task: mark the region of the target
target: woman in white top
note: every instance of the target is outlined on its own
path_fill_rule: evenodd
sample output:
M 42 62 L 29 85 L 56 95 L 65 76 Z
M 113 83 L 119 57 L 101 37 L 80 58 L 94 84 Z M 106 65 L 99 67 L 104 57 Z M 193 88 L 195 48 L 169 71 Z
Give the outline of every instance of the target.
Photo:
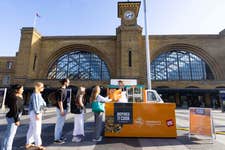
M 94 112 L 95 124 L 94 137 L 93 141 L 100 141 L 102 140 L 102 136 L 101 136 L 103 129 L 103 113 L 105 112 Z M 91 97 L 90 98 L 90 102 L 96 101 L 104 103 L 110 101 L 110 99 L 102 97 L 100 94 L 101 91 L 99 86 L 95 86 L 93 90 L 92 91 Z

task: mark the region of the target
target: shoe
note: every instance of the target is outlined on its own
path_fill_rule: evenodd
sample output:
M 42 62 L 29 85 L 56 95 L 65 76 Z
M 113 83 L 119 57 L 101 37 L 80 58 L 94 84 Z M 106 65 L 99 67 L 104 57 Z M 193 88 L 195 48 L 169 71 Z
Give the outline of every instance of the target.
M 93 139 L 92 141 L 94 142 L 98 142 L 102 141 L 102 136 L 101 136 L 97 139 Z
M 57 144 L 62 144 L 66 142 L 62 140 L 61 140 L 54 140 L 54 143 Z
M 25 149 L 28 149 L 35 146 L 34 144 L 26 144 L 25 147 Z
M 60 140 L 65 141 L 67 140 L 67 138 L 62 136 L 60 139 Z
M 37 146 L 37 149 L 40 150 L 46 150 L 46 148 L 42 146 Z
M 73 137 L 72 142 L 78 142 L 76 143 L 81 142 L 81 138 L 77 137 Z

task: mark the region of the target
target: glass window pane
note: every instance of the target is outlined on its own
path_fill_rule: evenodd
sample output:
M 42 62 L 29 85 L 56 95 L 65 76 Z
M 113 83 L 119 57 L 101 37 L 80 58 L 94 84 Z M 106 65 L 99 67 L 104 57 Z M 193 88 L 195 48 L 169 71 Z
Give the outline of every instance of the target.
M 67 53 L 62 56 L 56 60 L 50 68 L 49 71 L 48 75 L 48 79 L 56 79 L 69 78 L 75 80 L 81 79 L 82 80 L 102 80 L 106 81 L 110 80 L 110 76 L 108 68 L 104 61 L 98 57 L 98 56 L 93 53 L 88 52 L 84 51 L 74 51 Z
M 206 63 L 199 57 L 185 50 L 172 50 L 158 56 L 151 64 L 151 69 L 152 79 L 155 80 L 199 80 L 214 79 L 212 72 Z

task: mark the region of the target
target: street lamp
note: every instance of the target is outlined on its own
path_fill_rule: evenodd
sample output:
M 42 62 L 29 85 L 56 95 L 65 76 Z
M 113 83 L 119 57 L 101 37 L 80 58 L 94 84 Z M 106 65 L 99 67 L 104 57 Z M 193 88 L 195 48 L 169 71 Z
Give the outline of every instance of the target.
M 150 90 L 152 89 L 151 82 L 151 73 L 150 58 L 150 49 L 149 40 L 147 26 L 148 26 L 147 19 L 147 10 L 146 6 L 147 4 L 146 0 L 144 0 L 144 14 L 145 30 L 145 38 L 146 52 L 146 56 L 147 72 L 147 79 L 148 89 Z

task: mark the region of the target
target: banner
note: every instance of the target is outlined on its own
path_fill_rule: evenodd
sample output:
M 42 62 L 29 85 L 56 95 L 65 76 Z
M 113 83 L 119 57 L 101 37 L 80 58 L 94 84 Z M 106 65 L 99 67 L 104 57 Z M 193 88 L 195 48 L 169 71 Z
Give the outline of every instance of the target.
M 175 108 L 175 104 L 167 103 L 114 103 L 110 102 L 105 104 L 105 136 L 110 137 L 153 137 L 176 138 L 177 135 L 176 130 Z
M 137 80 L 135 79 L 111 79 L 110 82 L 111 85 L 118 85 L 118 81 L 122 81 L 124 85 L 137 85 Z
M 0 88 L 0 108 L 3 109 L 5 108 L 5 100 L 6 96 L 7 88 Z
M 211 109 L 209 108 L 189 108 L 189 125 L 190 130 L 189 131 L 189 135 L 192 134 L 208 136 L 213 136 L 213 131 L 212 116 Z

